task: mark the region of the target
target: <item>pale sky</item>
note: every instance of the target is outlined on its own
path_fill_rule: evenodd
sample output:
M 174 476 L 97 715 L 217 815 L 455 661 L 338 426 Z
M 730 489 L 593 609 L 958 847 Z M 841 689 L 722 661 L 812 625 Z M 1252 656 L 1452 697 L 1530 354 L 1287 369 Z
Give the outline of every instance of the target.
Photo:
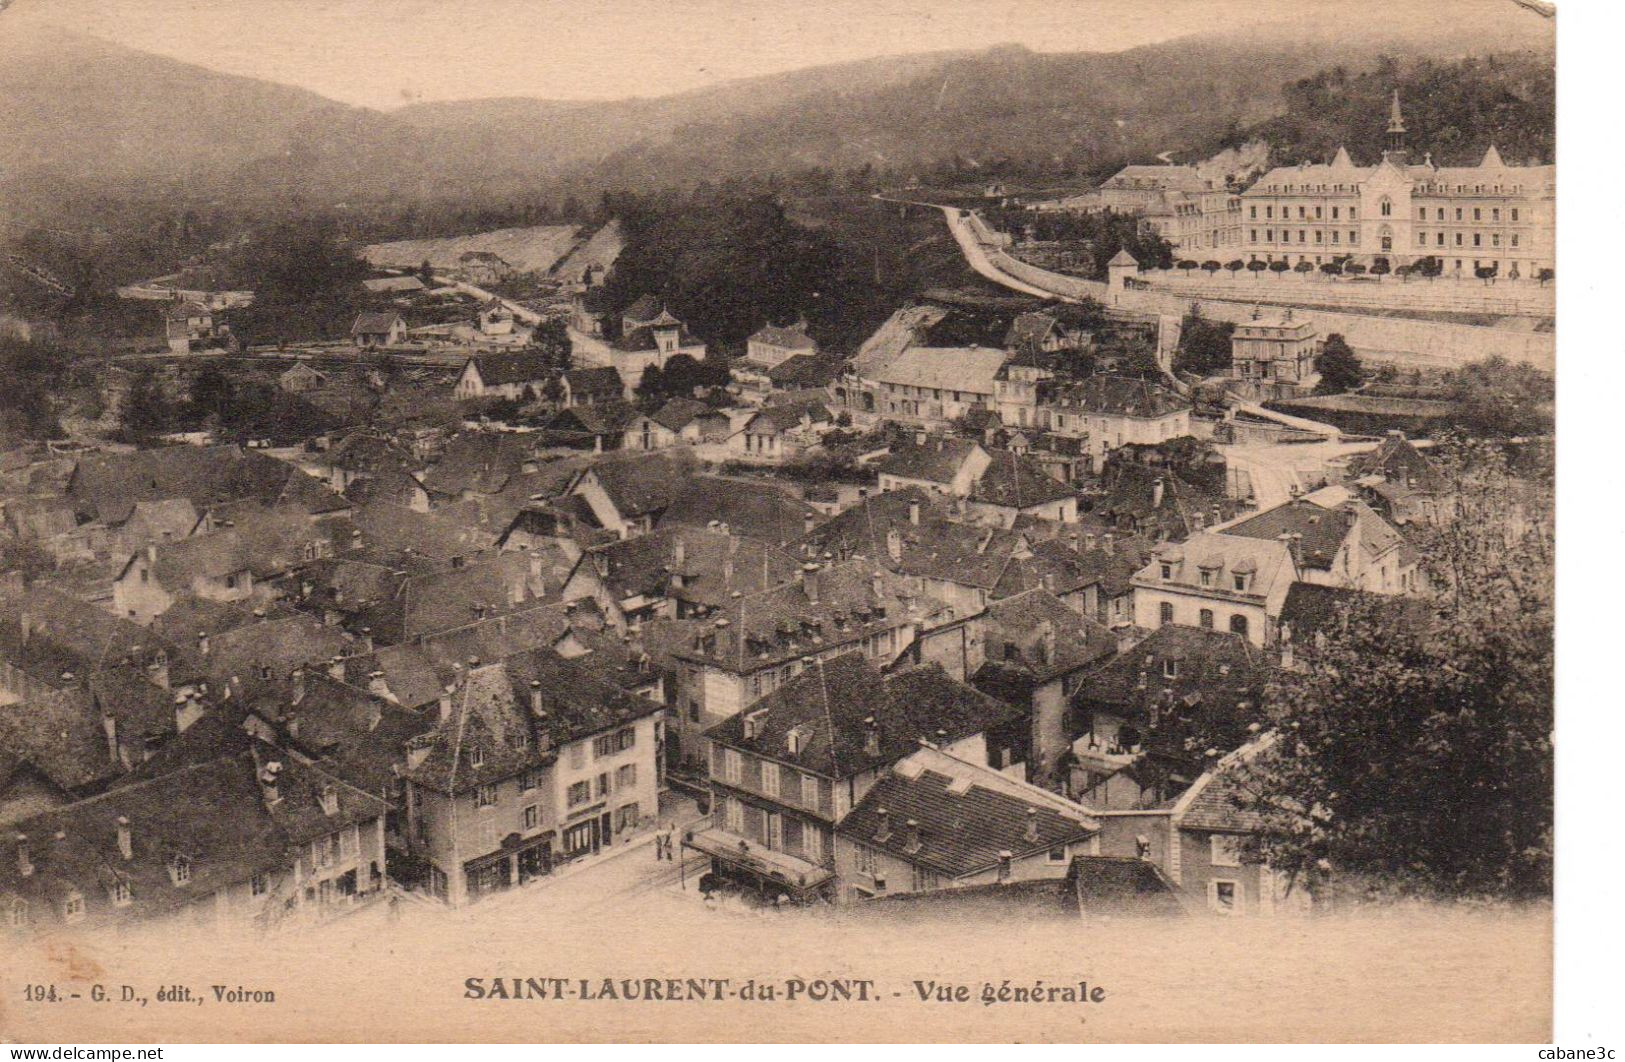
M 1250 24 L 1308 21 L 1326 24 L 1437 26 L 1443 37 L 1465 17 L 1518 17 L 1509 0 L 981 0 L 315 0 L 16 0 L 5 18 L 51 23 L 136 48 L 232 73 L 302 86 L 344 102 L 386 108 L 412 101 L 512 96 L 575 100 L 665 95 L 743 77 L 875 56 L 1019 43 L 1037 51 L 1113 51 L 1192 33 L 1244 28 Z

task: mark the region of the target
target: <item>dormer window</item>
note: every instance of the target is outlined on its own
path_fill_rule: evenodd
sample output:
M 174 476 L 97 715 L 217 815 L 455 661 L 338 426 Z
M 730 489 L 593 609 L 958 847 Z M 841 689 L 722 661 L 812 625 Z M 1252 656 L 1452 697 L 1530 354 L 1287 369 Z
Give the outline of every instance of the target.
M 1245 592 L 1248 588 L 1248 582 L 1249 576 L 1245 573 L 1234 573 L 1232 577 L 1234 590 L 1238 592 Z
M 191 862 L 188 856 L 176 855 L 169 861 L 168 868 L 172 883 L 177 887 L 187 884 L 191 877 Z
M 1212 587 L 1215 573 L 1213 569 L 1204 568 L 1199 571 L 1200 586 L 1205 587 Z
M 28 901 L 15 897 L 11 902 L 7 915 L 8 919 L 8 924 L 11 928 L 18 929 L 27 927 L 30 920 L 30 909 Z
M 1160 576 L 1163 581 L 1167 581 L 1172 579 L 1173 565 L 1167 561 L 1160 564 Z
M 339 799 L 336 787 L 330 784 L 323 787 L 319 795 L 320 806 L 323 813 L 329 816 L 337 815 L 339 808 Z
M 1163 667 L 1162 672 L 1165 679 L 1176 679 L 1179 675 L 1179 665 L 1177 660 L 1172 658 L 1168 658 L 1163 661 Z
M 64 922 L 71 923 L 81 922 L 85 918 L 86 912 L 84 896 L 76 890 L 67 894 L 63 901 L 62 908 L 62 915 Z
M 472 746 L 469 751 L 469 761 L 471 766 L 477 768 L 483 766 L 484 761 L 483 750 L 480 746 Z
M 122 878 L 118 878 L 112 884 L 109 890 L 110 899 L 114 907 L 126 907 L 132 902 L 132 893 L 128 882 Z

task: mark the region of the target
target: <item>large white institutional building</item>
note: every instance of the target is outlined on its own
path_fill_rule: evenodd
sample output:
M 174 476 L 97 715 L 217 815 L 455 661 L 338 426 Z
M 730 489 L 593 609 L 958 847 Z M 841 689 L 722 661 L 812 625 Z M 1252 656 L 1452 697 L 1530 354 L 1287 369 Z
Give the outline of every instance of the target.
M 1369 267 L 1383 258 L 1392 269 L 1430 257 L 1440 259 L 1445 273 L 1472 277 L 1476 268 L 1494 268 L 1500 276 L 1530 278 L 1555 265 L 1555 165 L 1507 165 L 1493 144 L 1476 167 L 1439 167 L 1428 154 L 1418 164 L 1410 161 L 1397 91 L 1394 96 L 1383 158 L 1376 166 L 1356 166 L 1342 147 L 1330 163 L 1276 167 L 1241 194 L 1241 252 L 1249 259 L 1321 264 L 1343 256 Z

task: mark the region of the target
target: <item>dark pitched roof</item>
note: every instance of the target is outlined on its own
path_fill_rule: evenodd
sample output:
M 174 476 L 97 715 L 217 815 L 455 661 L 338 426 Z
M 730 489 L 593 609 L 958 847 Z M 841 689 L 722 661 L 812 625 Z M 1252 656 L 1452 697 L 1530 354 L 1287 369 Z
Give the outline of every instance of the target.
M 517 653 L 496 663 L 472 665 L 450 697 L 450 714 L 435 731 L 414 743 L 420 753 L 409 751 L 406 774 L 413 782 L 443 791 L 458 792 L 552 762 L 558 747 L 665 710 L 662 704 L 630 694 L 549 648 Z
M 666 402 L 651 416 L 654 421 L 675 432 L 680 431 L 690 423 L 696 419 L 713 413 L 713 408 L 705 403 L 691 398 L 673 397 Z
M 1011 350 L 1021 351 L 1040 343 L 1059 325 L 1055 317 L 1040 311 L 1035 311 L 1018 315 L 1013 320 L 1004 341 L 1004 345 Z
M 571 369 L 563 374 L 563 378 L 568 384 L 573 398 L 585 395 L 619 397 L 624 391 L 624 384 L 619 372 L 612 365 L 593 368 L 583 368 Z
M 853 653 L 830 660 L 814 662 L 793 679 L 746 710 L 706 731 L 710 740 L 743 749 L 838 780 L 895 763 L 917 749 L 922 738 L 941 745 L 955 742 L 1010 721 L 1016 713 L 1013 708 L 949 678 L 938 665 L 927 665 L 885 676 L 861 654 Z M 798 734 L 798 751 L 789 752 L 788 736 L 793 729 Z M 753 735 L 745 737 L 746 715 L 752 720 Z M 868 744 L 871 718 L 876 739 Z
M 517 351 L 477 355 L 470 359 L 485 386 L 537 383 L 546 380 L 551 373 L 551 364 L 548 358 L 540 351 L 521 350 Z
M 455 496 L 467 491 L 494 493 L 504 489 L 510 478 L 518 474 L 528 465 L 540 461 L 535 440 L 527 435 L 502 432 L 464 432 L 449 440 L 441 457 L 421 478 L 425 487 L 434 493 Z
M 961 761 L 933 749 L 922 749 L 895 764 L 887 775 L 878 780 L 836 829 L 838 833 L 852 841 L 951 877 L 960 877 L 996 866 L 1004 850 L 1019 857 L 1084 840 L 1098 831 L 1098 822 L 1083 808 L 1046 791 L 1008 778 L 989 768 Z
M 1097 374 L 1057 390 L 1054 402 L 1059 405 L 1079 408 L 1091 415 L 1115 415 L 1148 418 L 1162 417 L 1189 408 L 1189 403 L 1174 392 L 1160 384 L 1137 378 Z
M 1076 490 L 1049 475 L 1046 465 L 1034 458 L 1005 451 L 992 451 L 990 465 L 973 487 L 971 500 L 985 504 L 1018 509 L 1057 502 L 1076 497 Z
M 361 532 L 361 540 L 368 548 L 385 552 L 395 551 L 406 552 L 438 565 L 450 565 L 454 558 L 467 558 L 488 549 L 494 542 L 494 534 L 454 518 L 446 508 L 424 514 L 389 502 L 371 501 L 356 510 L 353 519 L 355 529 Z
M 704 528 L 664 523 L 655 532 L 593 548 L 585 562 L 594 568 L 619 600 L 640 595 L 656 599 L 669 596 L 695 603 L 721 607 L 734 591 L 753 594 L 796 578 L 802 563 L 790 554 L 766 542 Z M 681 565 L 676 558 L 680 547 L 682 552 Z
M 949 483 L 978 447 L 975 441 L 945 437 L 927 440 L 923 446 L 910 443 L 895 447 L 875 465 L 876 471 L 904 478 L 939 483 Z
M 1400 543 L 1401 536 L 1369 507 L 1358 501 L 1352 501 L 1332 510 L 1303 499 L 1295 499 L 1225 527 L 1219 533 L 1256 539 L 1275 540 L 1285 533 L 1301 536 L 1298 545 L 1299 564 L 1330 571 L 1341 548 L 1353 536 L 1358 546 L 1375 556 Z
M 55 785 L 68 792 L 102 785 L 122 772 L 122 767 L 113 760 L 100 716 L 87 689 L 77 686 L 38 695 L 24 702 L 0 706 L 0 753 L 19 763 L 29 763 Z
M 845 370 L 845 362 L 842 358 L 808 354 L 796 354 L 768 370 L 767 375 L 774 386 L 781 389 L 806 389 L 826 387 Z
M 1154 863 L 1130 857 L 1079 856 L 1073 858 L 1066 876 L 890 894 L 851 909 L 852 913 L 893 919 L 970 920 L 1012 920 L 1028 923 L 1034 920 L 1091 918 L 1097 916 L 1128 917 L 1166 917 L 1182 915 L 1185 911 L 1174 886 Z
M 832 419 L 830 412 L 822 402 L 814 400 L 770 405 L 766 406 L 749 419 L 746 430 L 758 433 L 768 430 L 774 433 L 779 433 L 797 428 L 804 418 L 811 424 L 829 423 Z
M 402 320 L 399 314 L 391 312 L 378 312 L 364 311 L 358 315 L 351 329 L 351 335 L 380 334 L 389 332 L 396 323 Z
M 59 686 L 70 684 L 62 675 L 69 671 L 79 680 L 107 667 L 120 666 L 127 661 L 143 667 L 154 660 L 176 658 L 175 647 L 158 635 L 122 617 L 69 594 L 44 586 L 35 586 L 16 593 L 0 595 L 0 658 L 44 685 Z
M 122 924 L 172 913 L 229 886 L 246 883 L 253 874 L 291 867 L 294 848 L 352 825 L 374 820 L 386 812 L 384 803 L 340 782 L 319 769 L 282 759 L 277 802 L 268 806 L 259 784 L 255 750 L 185 766 L 171 773 L 121 786 L 101 795 L 24 820 L 15 827 L 30 838 L 31 874 L 23 875 L 17 859 L 0 862 L 0 896 L 26 901 L 34 924 L 49 926 L 59 922 L 62 902 L 75 892 L 83 898 L 86 926 Z M 130 821 L 132 858 L 123 859 L 117 841 L 118 819 Z M 179 886 L 171 877 L 171 862 L 183 858 L 190 873 Z M 111 889 L 121 882 L 129 887 L 129 904 L 115 906 Z M 336 798 L 335 813 L 324 812 L 320 795 L 330 788 Z
M 594 476 L 624 519 L 664 511 L 684 488 L 696 464 L 692 455 L 681 453 L 676 454 L 654 453 L 610 457 L 595 464 L 584 473 Z
M 293 491 L 308 513 L 344 507 L 344 500 L 300 470 L 258 451 L 225 445 L 206 447 L 176 446 L 118 454 L 86 455 L 76 463 L 66 491 L 76 500 L 83 515 L 114 526 L 125 522 L 138 502 L 178 497 L 189 499 L 199 511 L 224 503 L 251 499 L 273 505 Z M 300 480 L 308 481 L 309 494 L 299 492 Z
M 1424 492 L 1433 492 L 1445 489 L 1444 477 L 1427 457 L 1410 442 L 1402 432 L 1393 431 L 1387 434 L 1375 450 L 1351 457 L 1348 464 L 1350 476 L 1379 475 L 1389 482 L 1405 484 Z
M 665 309 L 664 303 L 659 297 L 649 293 L 645 293 L 622 311 L 623 318 L 635 322 L 645 322 L 657 319 Z
M 967 524 L 950 519 L 940 498 L 922 489 L 913 487 L 869 497 L 861 504 L 843 512 L 805 537 L 802 544 L 815 555 L 843 559 L 853 555 L 904 575 L 937 579 L 990 590 L 999 585 L 1015 562 L 1029 552 L 1026 537 L 1006 529 Z M 916 525 L 911 518 L 913 505 L 919 505 L 920 521 Z M 890 549 L 894 538 L 899 552 L 894 559 Z
M 694 527 L 725 525 L 731 533 L 780 544 L 799 541 L 808 531 L 808 521 L 821 519 L 817 511 L 800 499 L 790 487 L 771 480 L 697 475 L 684 484 L 661 517 L 660 526 L 684 525 Z
M 1035 589 L 991 602 L 983 626 L 989 667 L 1020 670 L 1040 680 L 1082 668 L 1116 654 L 1116 637 L 1106 627 L 1072 609 L 1044 589 Z
M 767 325 L 750 336 L 748 341 L 762 343 L 793 350 L 816 350 L 816 343 L 805 333 L 806 326 L 804 322 L 796 325 L 784 327 Z
M 616 401 L 574 406 L 561 410 L 545 421 L 544 432 L 566 443 L 587 437 L 609 437 L 621 434 L 638 416 L 637 408 L 626 402 Z

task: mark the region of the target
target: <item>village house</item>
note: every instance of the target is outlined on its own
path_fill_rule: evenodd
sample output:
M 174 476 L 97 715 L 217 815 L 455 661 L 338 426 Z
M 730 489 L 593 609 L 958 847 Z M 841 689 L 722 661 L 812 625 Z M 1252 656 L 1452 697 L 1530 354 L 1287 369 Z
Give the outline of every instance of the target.
M 0 909 L 8 932 L 49 932 L 66 927 L 89 928 L 168 920 L 178 925 L 227 929 L 270 928 L 285 921 L 327 918 L 381 893 L 385 883 L 383 803 L 313 766 L 262 757 L 266 749 L 258 748 L 182 767 L 16 823 L 9 858 L 0 862 Z
M 727 605 L 735 593 L 755 593 L 798 578 L 802 562 L 777 546 L 714 529 L 664 524 L 651 533 L 589 549 L 582 557 L 562 590 L 565 601 L 591 597 L 611 624 L 619 630 L 633 629 L 656 617 L 683 619 Z
M 626 440 L 629 427 L 639 416 L 636 407 L 626 402 L 605 403 L 562 408 L 544 421 L 537 437 L 544 445 L 569 448 L 594 454 L 617 450 Z
M 1133 577 L 1136 626 L 1150 630 L 1175 624 L 1232 632 L 1261 647 L 1271 644 L 1281 607 L 1291 584 L 1302 576 L 1289 543 L 1281 539 L 1203 532 L 1193 534 L 1183 543 L 1166 543 L 1153 549 L 1150 562 Z
M 682 451 L 608 457 L 579 472 L 566 493 L 583 498 L 600 526 L 625 538 L 650 531 L 685 484 L 693 468 L 694 461 Z
M 164 316 L 166 342 L 171 353 L 184 354 L 220 347 L 230 338 L 229 329 L 222 323 L 217 325 L 212 311 L 200 303 L 188 301 L 177 301 L 166 306 Z
M 533 400 L 540 396 L 552 373 L 548 358 L 539 351 L 520 350 L 508 352 L 473 355 L 465 363 L 454 388 L 454 394 L 460 399 L 479 399 L 500 398 L 514 400 Z
M 619 374 L 611 367 L 571 369 L 560 375 L 559 382 L 561 407 L 566 408 L 611 404 L 623 401 L 627 393 Z
M 476 285 L 486 285 L 499 283 L 514 273 L 513 267 L 494 252 L 482 250 L 472 250 L 461 253 L 457 260 L 457 273 L 470 283 Z
M 1361 498 L 1390 523 L 1399 527 L 1436 524 L 1449 518 L 1453 509 L 1450 487 L 1445 476 L 1400 430 L 1388 431 L 1376 449 L 1348 458 L 1343 479 Z
M 1118 531 L 1138 535 L 1151 542 L 1182 541 L 1194 532 L 1215 527 L 1238 516 L 1241 506 L 1236 500 L 1193 484 L 1174 471 L 1126 461 L 1108 464 L 1101 476 L 1101 489 L 1091 499 L 1090 517 Z
M 231 445 L 210 446 L 171 446 L 125 453 L 101 453 L 82 455 L 74 464 L 63 493 L 74 501 L 79 517 L 115 529 L 130 519 L 138 503 L 185 497 L 198 513 L 231 503 L 250 503 L 265 507 L 297 508 L 315 522 L 343 515 L 350 507 L 343 497 L 292 465 L 260 452 Z
M 515 320 L 513 312 L 505 302 L 498 298 L 492 298 L 481 305 L 478 314 L 478 328 L 482 336 L 490 338 L 515 336 Z
M 725 413 L 695 399 L 673 397 L 652 414 L 638 416 L 628 424 L 623 435 L 621 448 L 626 450 L 649 451 L 677 445 L 720 441 L 727 438 L 731 431 L 729 419 Z
M 705 732 L 712 797 L 710 822 L 684 836 L 684 845 L 711 857 L 713 873 L 743 882 L 773 899 L 780 891 L 798 901 L 836 894 L 836 827 L 895 764 L 920 748 L 922 739 L 971 762 L 1002 766 L 1019 761 L 1020 743 L 1008 739 L 1014 710 L 951 679 L 937 666 L 910 668 L 887 676 L 864 654 L 847 652 L 835 657 L 810 660 L 797 676 L 747 710 L 736 713 Z
M 980 347 L 933 347 L 911 346 L 861 379 L 864 387 L 876 395 L 876 412 L 884 418 L 910 424 L 946 426 L 973 409 L 995 408 L 998 373 L 1009 355 L 1003 350 Z
M 820 513 L 785 482 L 765 478 L 695 475 L 681 488 L 661 518 L 659 528 L 682 526 L 713 529 L 764 542 L 787 546 L 797 542 L 821 521 Z
M 1275 738 L 1270 733 L 1223 757 L 1174 799 L 1155 807 L 1095 808 L 1101 851 L 1107 855 L 1134 856 L 1156 863 L 1191 908 L 1229 917 L 1254 917 L 1306 911 L 1311 900 L 1306 889 L 1257 859 L 1249 850 L 1258 826 L 1257 814 L 1243 806 L 1236 773 Z
M 1002 365 L 995 375 L 994 407 L 986 411 L 972 410 L 960 422 L 967 427 L 978 424 L 976 418 L 992 413 L 997 415 L 1001 426 L 1038 429 L 1046 424 L 1046 414 L 1041 408 L 1042 400 L 1048 397 L 1049 384 L 1054 378 L 1054 356 L 1038 348 L 1030 346 L 1021 350 Z
M 358 315 L 351 328 L 351 338 L 359 346 L 365 348 L 395 347 L 404 342 L 407 336 L 407 327 L 403 318 L 397 313 L 386 311 L 365 311 Z
M 773 462 L 794 459 L 820 443 L 823 433 L 833 426 L 833 418 L 822 402 L 814 401 L 769 405 L 749 418 L 740 432 L 730 440 L 730 447 L 748 459 Z
M 771 369 L 792 357 L 800 355 L 815 355 L 818 351 L 817 343 L 807 333 L 807 322 L 803 319 L 789 326 L 781 327 L 768 325 L 748 337 L 744 362 L 751 366 L 765 370 Z
M 1099 855 L 1098 822 L 1085 808 L 972 760 L 923 743 L 879 778 L 836 828 L 835 861 L 839 898 L 849 902 L 902 893 L 1040 879 L 1066 878 L 1076 855 Z
M 1351 499 L 1329 508 L 1306 498 L 1297 498 L 1255 515 L 1227 523 L 1216 529 L 1221 536 L 1287 542 L 1294 557 L 1300 581 L 1381 593 L 1408 593 L 1419 589 L 1418 556 L 1401 535 L 1366 504 Z
M 673 737 L 684 762 L 703 763 L 708 755 L 701 736 L 708 728 L 751 705 L 800 674 L 810 663 L 860 651 L 878 666 L 888 665 L 938 628 L 952 626 L 955 617 L 951 608 L 923 595 L 898 578 L 855 559 L 822 567 L 806 563 L 798 580 L 735 598 L 703 619 L 691 620 L 667 653 L 675 662 Z M 961 639 L 958 629 L 923 659 L 944 661 L 956 675 L 967 673 L 964 659 L 954 660 Z
M 1266 317 L 1256 305 L 1249 319 L 1238 323 L 1232 335 L 1231 376 L 1254 389 L 1253 396 L 1266 399 L 1290 398 L 1311 390 L 1319 378 L 1315 367 L 1320 348 L 1319 335 L 1312 322 L 1305 317 L 1296 317 L 1292 307 Z
M 1009 529 L 1021 517 L 1049 520 L 1065 524 L 1077 523 L 1078 517 L 1078 493 L 1074 488 L 1056 479 L 1046 465 L 1033 458 L 1002 450 L 990 452 L 988 466 L 976 480 L 967 499 L 967 511 L 970 519 Z
M 1056 387 L 1047 402 L 1047 421 L 1050 431 L 1087 440 L 1086 449 L 1092 463 L 1090 471 L 1098 471 L 1107 453 L 1128 444 L 1154 444 L 1191 434 L 1190 403 L 1163 385 L 1134 378 L 1097 374 L 1084 380 Z
M 973 492 L 976 482 L 992 463 L 991 455 L 978 444 L 969 440 L 947 437 L 933 437 L 920 433 L 911 444 L 897 446 L 876 463 L 879 491 L 884 492 L 915 488 L 960 498 L 967 497 Z
M 303 394 L 326 387 L 329 381 L 327 375 L 315 369 L 305 362 L 298 362 L 278 376 L 278 387 L 289 394 Z
M 992 602 L 981 622 L 985 661 L 971 680 L 979 690 L 1021 709 L 1032 724 L 1028 779 L 1040 785 L 1053 786 L 1064 754 L 1070 750 L 1073 735 L 1068 732 L 1070 703 L 1087 670 L 1116 654 L 1119 639 L 1097 621 L 1081 615 L 1046 590 L 1034 589 Z
M 413 851 L 429 863 L 429 894 L 456 907 L 550 873 L 557 865 L 626 843 L 657 814 L 665 709 L 657 703 L 626 693 L 550 650 L 539 649 L 485 664 L 471 661 L 465 675 L 439 701 L 438 729 L 408 744 L 405 769 L 408 834 Z

